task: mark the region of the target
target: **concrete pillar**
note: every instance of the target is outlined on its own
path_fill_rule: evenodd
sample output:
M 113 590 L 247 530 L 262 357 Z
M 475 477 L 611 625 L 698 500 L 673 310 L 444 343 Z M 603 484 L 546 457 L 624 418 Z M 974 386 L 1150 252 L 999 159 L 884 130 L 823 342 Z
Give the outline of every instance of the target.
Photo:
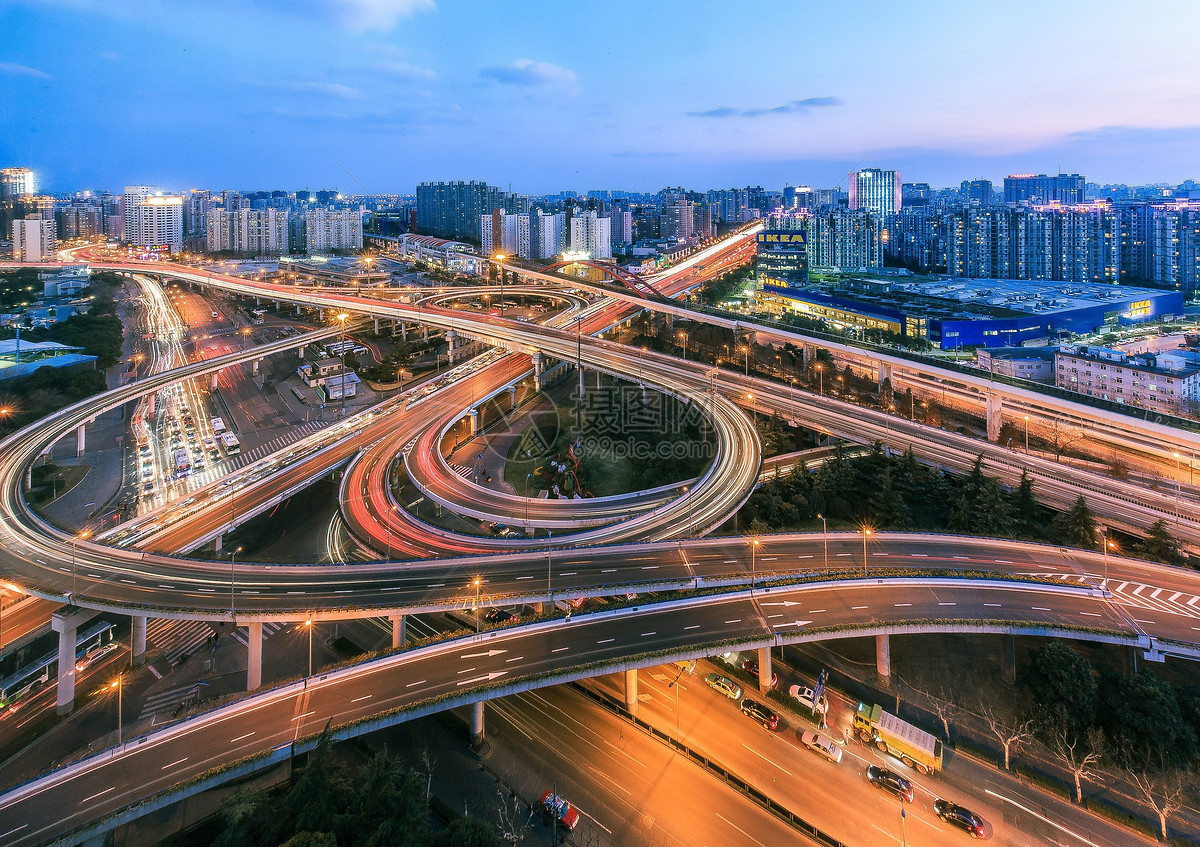
M 214 539 L 214 550 L 217 554 L 222 552 L 222 542 L 223 536 L 219 535 Z
M 471 743 L 473 747 L 479 747 L 484 743 L 485 739 L 484 714 L 484 701 L 480 701 L 472 704 L 471 709 Z
M 881 389 L 885 381 L 892 382 L 893 367 L 890 363 L 881 362 L 878 363 L 877 380 L 877 386 Z
M 480 413 L 478 408 L 469 410 L 470 429 L 470 433 L 473 437 L 479 433 L 480 423 Z
M 762 647 L 758 649 L 759 674 L 758 675 L 758 685 L 760 693 L 765 694 L 773 688 L 771 684 L 772 674 L 772 656 L 770 647 Z
M 306 345 L 302 345 L 297 348 L 298 350 L 298 358 L 302 359 L 305 357 L 306 349 Z
M 318 309 L 319 322 L 324 322 L 324 309 Z
M 815 349 L 811 344 L 803 343 L 801 351 L 803 365 L 807 368 L 813 360 L 815 353 Z
M 451 365 L 455 364 L 456 354 L 457 331 L 451 329 L 446 332 L 445 336 L 448 346 L 448 364 Z
M 263 626 L 261 622 L 250 622 L 248 626 L 248 655 L 247 678 L 247 690 L 251 691 L 261 686 L 262 682 L 262 662 Z
M 997 394 L 988 394 L 986 404 L 987 437 L 989 441 L 998 442 L 1002 425 L 1003 409 L 1003 401 L 1001 396 Z
M 255 359 L 252 363 L 252 374 L 256 375 L 259 373 L 261 360 Z
M 400 332 L 402 340 L 407 340 L 407 331 L 405 322 L 400 322 L 399 327 L 400 325 Z
M 423 341 L 428 341 L 429 333 L 428 326 L 422 324 L 422 333 Z
M 215 391 L 218 386 L 218 378 L 219 372 L 212 372 L 210 380 L 210 389 Z
M 404 645 L 406 638 L 406 620 L 407 616 L 402 614 L 389 616 L 392 624 L 392 648 L 398 648 Z
M 140 665 L 144 663 L 146 648 L 146 635 L 148 618 L 144 615 L 134 615 L 132 619 L 132 657 L 134 665 Z
M 32 488 L 32 465 L 26 466 L 25 477 L 25 486 L 28 490 Z
M 296 304 L 295 307 L 295 313 L 298 317 L 301 313 L 301 308 L 300 304 Z
M 58 644 L 57 705 L 57 714 L 62 715 L 68 714 L 74 707 L 75 687 L 76 640 L 78 627 L 95 614 L 70 605 L 53 613 L 51 621 L 53 631 L 59 633 Z
M 379 332 L 379 318 L 375 316 L 374 321 L 374 332 L 377 336 Z
M 82 457 L 85 452 L 85 425 L 81 424 L 76 431 L 76 449 L 77 457 Z
M 260 298 L 257 296 L 255 298 L 255 303 L 256 307 L 257 307 L 261 306 L 261 302 Z
M 1015 684 L 1016 676 L 1015 637 L 1011 635 L 1003 635 L 1000 652 L 1001 662 L 1001 678 L 1005 684 L 1011 686 Z
M 534 370 L 534 382 L 535 390 L 540 391 L 543 389 L 543 376 L 545 368 L 545 356 L 540 352 L 536 352 L 531 356 Z
M 632 716 L 636 718 L 638 709 L 638 679 L 636 670 L 628 670 L 624 672 L 624 690 L 626 711 Z
M 509 410 L 511 411 L 515 409 L 515 403 L 516 387 L 511 385 L 508 389 L 510 402 L 510 406 Z
M 888 634 L 876 635 L 876 654 L 877 674 L 880 680 L 885 686 L 890 684 L 891 669 L 890 648 L 890 638 Z
M 280 301 L 276 300 L 274 302 L 274 309 L 275 311 L 279 311 L 281 307 L 280 306 Z

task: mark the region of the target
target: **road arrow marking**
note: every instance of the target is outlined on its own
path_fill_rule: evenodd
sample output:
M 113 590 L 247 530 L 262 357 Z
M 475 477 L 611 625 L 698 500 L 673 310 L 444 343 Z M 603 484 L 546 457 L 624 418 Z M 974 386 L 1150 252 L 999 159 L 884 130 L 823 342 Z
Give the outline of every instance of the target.
M 773 623 L 773 628 L 777 628 L 791 626 L 798 626 L 802 627 L 814 622 L 810 620 L 798 620 L 796 621 L 774 624 Z
M 489 658 L 508 652 L 507 650 L 501 649 L 494 649 L 484 653 L 468 654 L 462 655 L 459 657 L 464 659 L 485 657 Z
M 487 675 L 468 680 L 464 680 L 457 683 L 457 686 L 461 686 L 466 685 L 484 682 L 489 682 L 508 673 L 507 671 L 498 671 L 496 672 L 492 672 Z
M 779 606 L 788 607 L 800 605 L 800 603 L 796 601 L 784 601 L 780 602 L 760 602 L 759 606 Z

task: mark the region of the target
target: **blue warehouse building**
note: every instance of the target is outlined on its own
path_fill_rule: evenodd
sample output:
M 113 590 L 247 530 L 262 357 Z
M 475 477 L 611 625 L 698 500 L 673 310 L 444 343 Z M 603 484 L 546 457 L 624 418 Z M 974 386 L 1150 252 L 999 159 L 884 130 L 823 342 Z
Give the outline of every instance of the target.
M 763 285 L 762 300 L 769 308 L 824 320 L 835 326 L 886 330 L 912 338 L 920 338 L 944 349 L 971 347 L 1017 347 L 1045 344 L 1066 338 L 1140 323 L 1163 321 L 1184 312 L 1184 295 L 1180 292 L 1098 283 L 979 279 L 883 279 L 853 278 L 822 287 L 795 288 L 769 284 Z

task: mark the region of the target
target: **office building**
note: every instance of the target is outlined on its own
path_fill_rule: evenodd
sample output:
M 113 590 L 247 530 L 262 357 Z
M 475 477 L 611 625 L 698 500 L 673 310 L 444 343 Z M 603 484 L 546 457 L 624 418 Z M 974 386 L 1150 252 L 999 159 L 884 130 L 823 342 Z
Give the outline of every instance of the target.
M 31 169 L 23 167 L 14 167 L 10 168 L 0 168 L 0 199 L 12 199 L 31 196 L 35 193 L 34 188 L 34 174 Z
M 681 242 L 689 241 L 692 237 L 693 217 L 692 203 L 685 201 L 679 201 L 662 206 L 662 222 L 660 226 L 661 237 Z
M 14 220 L 12 224 L 13 255 L 14 261 L 33 262 L 42 262 L 51 261 L 55 258 L 56 242 L 56 229 L 54 220 L 35 217 Z
M 808 280 L 808 264 L 805 229 L 792 230 L 764 230 L 756 235 L 756 254 L 754 262 L 755 274 L 760 283 L 788 287 L 803 286 Z
M 959 191 L 966 202 L 989 207 L 994 202 L 993 187 L 992 181 L 984 179 L 962 181 Z
M 417 227 L 421 233 L 448 239 L 466 238 L 481 241 L 481 217 L 498 209 L 505 213 L 527 212 L 528 200 L 481 181 L 424 182 L 417 186 L 416 197 Z
M 306 241 L 307 251 L 310 255 L 331 250 L 361 250 L 363 243 L 363 211 L 362 207 L 354 209 L 343 209 L 321 208 L 310 209 L 305 215 Z
M 178 195 L 165 195 L 153 186 L 126 186 L 122 199 L 124 218 L 124 240 L 134 246 L 177 252 L 182 251 L 183 233 L 183 198 Z
M 877 215 L 881 220 L 900 211 L 902 203 L 902 186 L 900 173 L 897 171 L 872 168 L 849 173 L 849 209 L 870 211 Z
M 1004 179 L 1004 203 L 1018 203 L 1071 205 L 1083 203 L 1085 199 L 1085 178 L 1077 174 L 1061 174 L 1054 176 L 1027 174 L 1013 174 Z
M 1055 356 L 1055 384 L 1059 387 L 1086 395 L 1163 413 L 1178 415 L 1195 415 L 1200 397 L 1200 362 L 1194 354 L 1175 352 L 1159 354 L 1133 354 L 1102 347 L 1060 347 Z
M 586 253 L 593 259 L 607 260 L 612 258 L 610 220 L 606 217 L 601 217 L 593 211 L 572 215 L 570 225 L 570 250 Z

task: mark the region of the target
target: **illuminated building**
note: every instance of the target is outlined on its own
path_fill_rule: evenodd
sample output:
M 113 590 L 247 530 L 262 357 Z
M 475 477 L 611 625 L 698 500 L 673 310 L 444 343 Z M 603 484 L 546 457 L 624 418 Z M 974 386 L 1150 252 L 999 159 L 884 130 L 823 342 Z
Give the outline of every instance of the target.
M 183 239 L 183 197 L 176 195 L 165 195 L 156 188 L 149 186 L 126 186 L 123 193 L 124 231 L 124 240 L 132 245 L 150 248 L 165 248 L 173 252 L 181 252 Z
M 13 250 L 14 261 L 35 262 L 51 261 L 55 258 L 56 240 L 55 220 L 35 217 L 14 220 L 12 224 Z
M 901 176 L 898 171 L 872 168 L 849 173 L 849 210 L 868 210 L 879 216 L 881 220 L 900 211 L 902 199 L 902 189 Z

